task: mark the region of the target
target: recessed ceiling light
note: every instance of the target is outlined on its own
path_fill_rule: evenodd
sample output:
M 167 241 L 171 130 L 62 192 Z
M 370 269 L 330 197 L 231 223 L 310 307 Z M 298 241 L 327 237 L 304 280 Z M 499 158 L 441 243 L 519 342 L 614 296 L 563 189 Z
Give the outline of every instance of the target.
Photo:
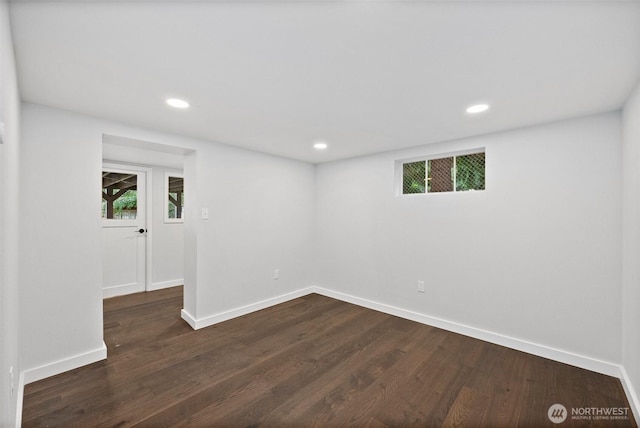
M 177 108 L 184 109 L 189 107 L 189 103 L 187 101 L 180 99 L 174 98 L 170 98 L 166 100 L 167 104 L 175 108 Z
M 314 148 L 317 150 L 323 150 L 327 148 L 329 146 L 325 143 L 323 142 L 319 142 L 314 144 Z
M 489 109 L 489 105 L 487 104 L 478 104 L 470 106 L 466 110 L 466 112 L 472 114 L 483 112 Z

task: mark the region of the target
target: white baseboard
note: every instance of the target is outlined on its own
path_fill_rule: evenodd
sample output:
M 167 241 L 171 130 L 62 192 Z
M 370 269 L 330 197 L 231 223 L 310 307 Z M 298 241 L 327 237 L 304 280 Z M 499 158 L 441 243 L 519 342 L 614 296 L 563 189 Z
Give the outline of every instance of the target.
M 184 284 L 184 279 L 175 279 L 175 280 L 152 283 L 146 291 L 141 285 L 134 283 L 108 287 L 103 288 L 103 298 L 108 298 L 125 295 L 147 291 L 154 291 L 166 288 L 182 285 Z
M 136 283 L 128 284 L 108 287 L 103 287 L 103 299 L 119 296 L 136 293 L 143 292 L 145 291 L 144 287 Z
M 152 283 L 147 290 L 148 291 L 152 291 L 183 285 L 184 283 L 184 279 L 180 278 L 182 279 L 177 279 L 169 281 L 167 281 Z
M 25 384 L 24 379 L 24 372 L 20 372 L 18 379 L 17 391 L 16 416 L 16 421 L 15 428 L 21 428 L 22 424 L 22 416 L 24 393 L 24 388 Z
M 629 378 L 624 366 L 621 366 L 621 374 L 620 379 L 624 390 L 628 400 L 631 406 L 634 417 L 637 423 L 640 421 L 640 401 L 638 396 Z
M 192 328 L 192 329 L 196 330 L 197 320 L 188 312 L 184 309 L 181 310 L 181 315 L 182 319 L 186 321 Z
M 227 311 L 197 319 L 183 309 L 181 312 L 182 318 L 195 330 L 203 328 L 244 315 L 301 297 L 312 293 L 315 287 L 308 287 L 299 290 L 254 303 Z
M 46 364 L 41 366 L 26 370 L 22 373 L 24 377 L 24 385 L 52 376 L 86 365 L 103 360 L 107 358 L 107 348 L 104 342 L 101 347 L 90 351 Z
M 326 296 L 389 314 L 471 337 L 560 362 L 611 376 L 620 378 L 620 365 L 588 357 L 530 342 L 458 323 L 437 318 L 404 309 L 350 295 L 321 287 L 313 287 L 314 292 Z

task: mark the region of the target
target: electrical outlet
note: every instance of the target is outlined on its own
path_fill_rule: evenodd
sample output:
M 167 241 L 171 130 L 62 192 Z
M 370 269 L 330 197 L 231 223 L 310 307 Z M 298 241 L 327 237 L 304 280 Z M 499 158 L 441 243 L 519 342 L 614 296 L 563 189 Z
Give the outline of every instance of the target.
M 273 274 L 273 279 L 275 280 L 279 279 L 280 275 L 279 269 L 274 269 Z
M 425 282 L 421 280 L 419 282 L 418 280 L 417 290 L 418 292 L 423 293 L 425 292 Z
M 10 377 L 10 397 L 13 397 L 14 391 L 14 370 L 13 366 L 11 366 L 9 371 Z

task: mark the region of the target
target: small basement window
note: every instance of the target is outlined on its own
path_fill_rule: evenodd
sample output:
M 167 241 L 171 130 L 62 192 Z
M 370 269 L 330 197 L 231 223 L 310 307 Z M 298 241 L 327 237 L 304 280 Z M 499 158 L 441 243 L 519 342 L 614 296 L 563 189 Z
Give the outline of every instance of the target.
M 467 154 L 408 162 L 402 164 L 402 194 L 417 194 L 467 191 L 474 190 L 485 190 L 485 151 L 479 151 Z

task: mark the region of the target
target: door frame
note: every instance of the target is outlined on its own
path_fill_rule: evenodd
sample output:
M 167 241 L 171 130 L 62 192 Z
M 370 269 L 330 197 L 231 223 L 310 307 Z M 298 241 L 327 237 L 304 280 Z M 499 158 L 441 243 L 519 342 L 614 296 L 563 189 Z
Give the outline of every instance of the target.
M 152 283 L 152 237 L 153 231 L 152 222 L 153 218 L 152 189 L 152 168 L 146 167 L 141 165 L 124 163 L 119 163 L 111 161 L 102 161 L 102 169 L 121 169 L 145 173 L 145 186 L 146 190 L 145 201 L 145 223 L 147 228 L 145 243 L 145 291 L 149 291 Z

